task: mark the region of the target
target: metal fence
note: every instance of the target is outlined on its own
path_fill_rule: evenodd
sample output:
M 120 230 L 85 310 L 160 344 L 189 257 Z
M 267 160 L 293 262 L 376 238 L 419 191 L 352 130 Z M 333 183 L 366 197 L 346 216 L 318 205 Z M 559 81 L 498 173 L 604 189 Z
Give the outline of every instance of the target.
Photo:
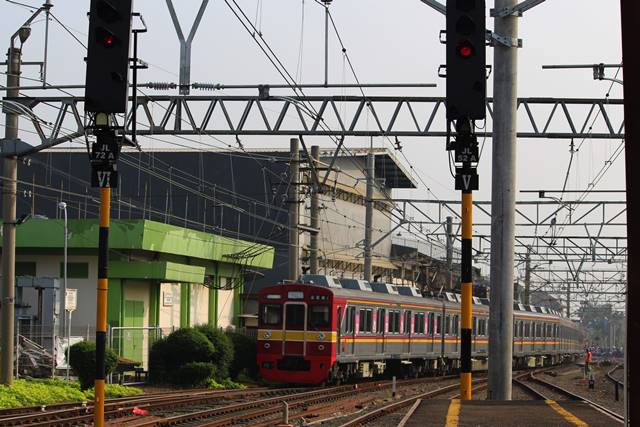
M 29 322 L 16 322 L 15 369 L 17 377 L 51 377 L 57 375 L 64 375 L 68 367 L 66 357 L 69 342 L 73 344 L 84 340 L 91 341 L 95 340 L 95 327 L 90 325 L 72 325 L 70 339 L 59 334 L 57 327 Z M 148 359 L 149 351 L 154 343 L 159 339 L 166 337 L 178 328 L 174 327 L 110 327 L 108 331 L 107 340 L 108 347 L 114 350 L 120 359 L 119 370 L 116 374 L 120 380 L 125 372 L 144 372 L 148 370 Z M 235 328 L 234 331 L 255 339 L 257 335 L 257 328 Z

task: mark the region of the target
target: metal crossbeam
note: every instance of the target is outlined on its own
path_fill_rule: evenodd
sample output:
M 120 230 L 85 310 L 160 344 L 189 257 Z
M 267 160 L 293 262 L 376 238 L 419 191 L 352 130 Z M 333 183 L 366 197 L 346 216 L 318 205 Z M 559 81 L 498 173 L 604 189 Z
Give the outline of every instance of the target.
M 296 97 L 274 96 L 197 96 L 159 95 L 137 98 L 138 135 L 244 135 L 360 137 L 380 136 L 399 137 L 446 137 L 445 99 L 441 97 L 355 96 L 314 96 Z M 522 98 L 518 101 L 520 120 L 519 138 L 569 139 L 574 138 L 619 139 L 624 137 L 624 125 L 622 117 L 623 101 L 618 99 L 594 99 Z M 62 137 L 63 130 L 68 128 L 83 134 L 82 110 L 83 97 L 22 97 L 4 100 L 20 103 L 32 109 L 36 115 L 30 118 L 37 129 L 41 129 L 37 117 L 43 105 L 59 110 L 57 119 L 49 135 L 39 132 L 42 145 L 50 146 L 69 139 L 72 135 Z M 493 99 L 487 101 L 487 120 L 486 131 L 477 133 L 479 137 L 492 137 Z M 125 122 L 128 131 L 131 124 L 131 111 Z

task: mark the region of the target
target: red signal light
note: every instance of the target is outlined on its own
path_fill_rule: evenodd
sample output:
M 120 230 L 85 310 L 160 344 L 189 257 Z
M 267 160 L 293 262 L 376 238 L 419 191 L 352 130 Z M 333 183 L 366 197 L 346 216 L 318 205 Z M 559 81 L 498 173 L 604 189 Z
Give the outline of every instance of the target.
M 471 56 L 473 52 L 472 48 L 468 46 L 464 46 L 460 48 L 460 54 L 461 56 L 466 58 Z
M 463 41 L 463 42 L 459 44 L 457 50 L 458 50 L 458 54 L 463 58 L 467 58 L 471 57 L 474 53 L 474 49 L 472 45 L 467 41 Z
M 109 35 L 108 36 L 107 35 L 103 41 L 103 44 L 107 47 L 109 47 L 113 45 L 114 41 L 113 36 Z

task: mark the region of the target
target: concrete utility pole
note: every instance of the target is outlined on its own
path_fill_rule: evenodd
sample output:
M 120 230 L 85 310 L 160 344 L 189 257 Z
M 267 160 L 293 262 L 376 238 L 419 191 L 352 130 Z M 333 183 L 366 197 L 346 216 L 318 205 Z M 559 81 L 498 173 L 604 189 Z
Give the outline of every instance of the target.
M 453 242 L 454 242 L 452 217 L 448 216 L 446 219 L 446 232 L 447 236 L 446 243 L 446 261 L 448 272 L 448 282 L 449 290 L 453 289 Z
M 299 218 L 299 140 L 296 138 L 290 138 L 290 177 L 288 193 L 289 211 L 289 235 L 288 262 L 289 268 L 288 279 L 294 281 L 298 279 L 300 273 L 299 260 L 299 232 L 298 228 Z
M 527 255 L 525 263 L 525 276 L 524 299 L 524 304 L 529 306 L 530 302 L 530 290 L 531 268 L 531 260 L 529 255 L 527 252 Z
M 373 202 L 375 178 L 375 157 L 373 151 L 369 151 L 367 155 L 366 166 L 366 194 L 365 205 L 366 209 L 365 214 L 365 226 L 364 249 L 364 273 L 363 278 L 367 281 L 371 281 L 372 269 L 372 232 L 373 212 L 374 200 Z
M 320 188 L 315 188 L 315 185 L 312 186 L 310 205 L 310 227 L 314 229 L 319 229 L 319 196 Z M 318 274 L 318 233 L 312 232 L 310 234 L 309 264 L 310 270 L 310 274 Z M 318 168 L 320 159 L 319 146 L 311 146 L 311 160 L 314 164 L 314 167 Z
M 490 317 L 488 399 L 493 400 L 511 400 L 513 328 L 513 287 L 515 220 L 516 174 L 516 113 L 517 91 L 517 48 L 499 43 L 494 44 L 494 93 L 492 179 L 491 259 L 490 264 L 491 289 L 490 294 Z M 518 40 L 518 18 L 516 13 L 501 17 L 496 16 L 494 20 L 494 30 L 496 35 L 512 40 Z M 495 10 L 516 6 L 516 0 L 495 0 Z
M 14 349 L 14 310 L 15 288 L 15 258 L 16 216 L 17 166 L 17 156 L 8 156 L 4 158 L 3 171 L 2 195 L 3 213 L 3 223 L 2 227 L 3 237 L 2 260 L 2 324 L 0 332 L 1 336 L 2 360 L 0 372 L 0 379 L 3 385 L 11 385 L 13 381 Z M 20 86 L 21 61 L 21 50 L 13 46 L 13 39 L 8 52 L 7 68 L 7 87 L 16 88 Z M 18 138 L 18 127 L 19 117 L 14 106 L 7 108 L 5 103 L 6 126 L 5 131 L 5 144 Z M 7 89 L 7 98 L 19 97 L 19 89 Z

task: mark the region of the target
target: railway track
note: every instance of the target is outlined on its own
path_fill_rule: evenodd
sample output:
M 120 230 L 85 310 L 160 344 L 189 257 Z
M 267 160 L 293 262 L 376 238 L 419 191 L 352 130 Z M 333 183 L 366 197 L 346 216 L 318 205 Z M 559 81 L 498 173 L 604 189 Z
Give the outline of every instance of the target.
M 542 378 L 537 377 L 532 373 L 530 373 L 528 379 L 537 384 L 541 385 L 549 390 L 551 390 L 555 393 L 558 393 L 564 396 L 570 400 L 582 401 L 599 411 L 609 416 L 616 421 L 623 423 L 625 417 L 601 405 L 575 393 L 557 385 L 541 379 Z M 549 400 L 543 393 L 536 391 L 542 399 Z
M 135 427 L 154 427 L 192 423 L 196 421 L 198 426 L 216 427 L 241 424 L 245 424 L 253 426 L 263 426 L 272 425 L 282 415 L 282 397 L 268 399 L 264 399 L 186 413 L 158 418 L 128 422 L 126 426 Z M 292 422 L 322 410 L 328 410 L 337 402 L 351 399 L 354 405 L 372 399 L 360 396 L 364 392 L 369 393 L 389 389 L 393 386 L 389 380 L 384 382 L 368 382 L 352 385 L 344 385 L 288 395 L 286 399 Z M 423 383 L 427 383 L 456 378 L 456 375 L 446 377 L 432 377 L 397 381 L 397 387 L 403 387 Z
M 128 398 L 110 399 L 105 402 L 105 419 L 109 420 L 131 415 L 134 408 L 152 411 L 162 410 L 168 408 L 176 408 L 198 404 L 212 404 L 231 399 L 246 399 L 270 396 L 281 396 L 293 393 L 300 392 L 301 388 L 258 388 L 245 390 L 191 390 L 175 392 L 160 393 L 144 396 L 136 396 Z M 1 414 L 0 422 L 1 426 L 65 426 L 78 425 L 93 422 L 93 404 L 79 403 L 59 404 L 40 407 L 16 408 L 14 413 L 8 410 Z
M 362 415 L 343 424 L 339 427 L 354 427 L 364 425 L 384 416 L 395 412 L 406 407 L 410 407 L 405 419 L 409 418 L 422 400 L 429 399 L 453 392 L 457 391 L 461 385 L 458 383 L 446 386 L 430 391 L 422 393 L 403 399 L 397 401 L 381 407 Z M 487 379 L 483 378 L 472 381 L 474 385 L 473 390 L 477 391 L 485 386 Z
M 87 400 L 85 401 L 69 402 L 38 405 L 4 409 L 0 409 L 0 422 L 4 419 L 21 415 L 42 412 L 48 412 L 68 409 L 83 408 L 91 408 L 93 405 L 93 401 Z M 108 399 L 104 402 L 107 404 L 125 403 L 134 401 L 154 399 L 168 396 L 175 395 L 176 391 L 169 391 L 167 392 L 162 392 Z M 207 391 L 200 389 L 194 389 L 192 390 L 185 390 L 182 392 L 191 395 L 203 393 Z M 222 389 L 216 392 L 224 392 Z
M 613 376 L 613 373 L 618 370 L 622 368 L 622 365 L 616 365 L 615 367 L 606 373 L 606 378 L 610 380 L 613 383 L 618 385 L 619 387 L 624 388 L 624 382 Z
M 409 419 L 422 400 L 430 399 L 454 392 L 457 394 L 452 394 L 449 398 L 455 398 L 459 397 L 458 391 L 460 386 L 458 383 L 442 387 L 438 389 L 415 395 L 389 404 L 378 408 L 349 421 L 339 427 L 354 427 L 364 425 L 385 416 L 398 411 L 409 406 L 408 412 L 398 426 L 403 426 L 405 422 Z M 472 381 L 474 385 L 473 390 L 475 394 L 487 387 L 487 379 L 483 378 Z M 516 374 L 515 381 L 518 381 L 530 373 Z M 536 391 L 529 391 L 533 395 Z M 546 370 L 544 369 L 538 372 Z

